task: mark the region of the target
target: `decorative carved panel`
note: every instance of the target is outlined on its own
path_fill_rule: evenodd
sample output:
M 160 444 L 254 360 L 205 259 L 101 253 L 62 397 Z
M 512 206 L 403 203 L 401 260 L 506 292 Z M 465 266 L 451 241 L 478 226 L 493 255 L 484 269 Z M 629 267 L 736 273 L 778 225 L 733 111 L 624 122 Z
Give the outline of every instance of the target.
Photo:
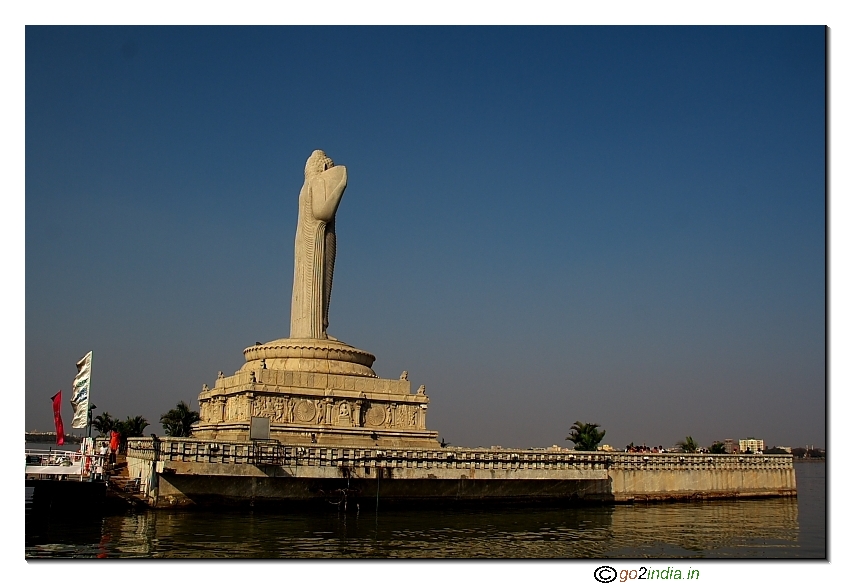
M 383 425 L 386 420 L 386 410 L 384 406 L 379 404 L 372 404 L 366 414 L 366 424 L 373 427 Z
M 316 408 L 314 402 L 303 400 L 295 406 L 295 410 L 296 420 L 303 422 L 308 422 L 313 420 L 316 415 Z

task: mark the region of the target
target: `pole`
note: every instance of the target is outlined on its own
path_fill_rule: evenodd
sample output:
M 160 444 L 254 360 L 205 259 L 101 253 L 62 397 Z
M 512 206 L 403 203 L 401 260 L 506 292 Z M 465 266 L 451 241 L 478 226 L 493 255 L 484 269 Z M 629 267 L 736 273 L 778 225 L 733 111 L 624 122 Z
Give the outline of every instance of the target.
M 377 487 L 376 496 L 376 521 L 377 519 L 378 507 L 379 503 L 380 481 L 382 470 L 379 466 L 378 468 L 376 468 L 378 472 Z
M 93 356 L 93 351 L 89 364 L 89 380 L 87 406 L 87 419 L 86 436 L 88 441 L 84 440 L 84 444 L 82 448 L 83 460 L 91 459 L 90 466 L 89 482 L 93 481 L 95 470 L 94 445 L 91 441 L 92 408 L 91 383 Z M 86 443 L 90 445 L 92 449 L 92 455 L 87 458 L 85 448 Z
M 90 438 L 91 436 L 91 426 L 92 418 L 91 397 L 92 399 L 91 390 L 91 383 L 93 359 L 93 350 L 92 352 L 92 356 L 89 363 L 89 385 L 88 389 L 87 410 L 87 437 Z

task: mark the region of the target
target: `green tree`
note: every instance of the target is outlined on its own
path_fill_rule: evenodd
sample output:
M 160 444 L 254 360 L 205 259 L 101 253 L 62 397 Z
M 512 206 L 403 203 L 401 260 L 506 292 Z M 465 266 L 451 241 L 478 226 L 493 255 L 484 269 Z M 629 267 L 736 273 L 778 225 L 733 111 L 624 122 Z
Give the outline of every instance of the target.
M 145 428 L 151 424 L 142 416 L 137 416 L 132 418 L 128 417 L 123 423 L 126 437 L 143 437 Z
M 112 417 L 107 411 L 95 417 L 92 421 L 92 426 L 102 436 L 108 435 L 115 427 L 117 420 Z
M 149 426 L 148 420 L 141 416 L 137 416 L 132 418 L 128 416 L 125 421 L 116 421 L 114 430 L 118 432 L 120 440 L 119 450 L 122 452 L 126 451 L 126 447 L 127 439 L 131 437 L 143 437 L 145 428 Z
M 714 442 L 709 449 L 710 454 L 726 454 L 725 444 L 722 442 Z
M 690 436 L 686 436 L 684 441 L 677 442 L 676 445 L 680 447 L 684 452 L 689 453 L 695 453 L 698 447 L 698 443 Z
M 599 425 L 594 423 L 584 423 L 577 421 L 570 427 L 570 433 L 565 439 L 574 442 L 574 449 L 578 451 L 596 451 L 597 447 L 601 442 L 606 432 L 607 431 L 598 431 Z
M 192 425 L 201 419 L 198 412 L 192 411 L 187 403 L 180 401 L 175 408 L 162 415 L 160 421 L 167 436 L 176 437 L 190 437 L 192 433 Z

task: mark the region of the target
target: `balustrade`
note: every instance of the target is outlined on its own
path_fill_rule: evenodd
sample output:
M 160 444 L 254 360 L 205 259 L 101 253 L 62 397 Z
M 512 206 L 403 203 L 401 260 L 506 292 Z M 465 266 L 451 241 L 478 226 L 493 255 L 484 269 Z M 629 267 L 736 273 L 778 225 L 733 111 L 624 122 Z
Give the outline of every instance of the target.
M 448 450 L 422 450 L 360 447 L 356 448 L 284 445 L 276 442 L 223 442 L 170 438 L 130 438 L 128 445 L 127 456 L 152 461 L 193 462 L 228 464 L 246 464 L 287 466 L 419 468 L 432 469 L 518 469 L 527 470 L 578 469 L 669 470 L 708 469 L 791 468 L 793 463 L 791 456 L 770 455 L 664 454 L 639 454 L 596 452 L 542 452 L 527 450 L 479 450 L 456 448 Z

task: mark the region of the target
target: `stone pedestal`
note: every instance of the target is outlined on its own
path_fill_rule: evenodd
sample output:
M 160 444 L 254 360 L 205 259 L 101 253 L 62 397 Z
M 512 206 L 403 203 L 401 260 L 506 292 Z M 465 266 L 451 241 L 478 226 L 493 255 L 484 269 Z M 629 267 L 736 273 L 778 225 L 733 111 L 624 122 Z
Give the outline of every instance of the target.
M 248 440 L 251 416 L 270 418 L 271 438 L 290 444 L 323 444 L 345 446 L 385 445 L 389 447 L 439 447 L 437 432 L 426 430 L 425 419 L 429 401 L 423 390 L 411 395 L 409 382 L 404 374 L 400 380 L 380 379 L 371 368 L 375 358 L 372 354 L 335 340 L 317 339 L 281 339 L 244 349 L 246 364 L 232 376 L 219 375 L 214 387 L 203 390 L 199 396 L 201 421 L 192 435 L 200 439 Z

